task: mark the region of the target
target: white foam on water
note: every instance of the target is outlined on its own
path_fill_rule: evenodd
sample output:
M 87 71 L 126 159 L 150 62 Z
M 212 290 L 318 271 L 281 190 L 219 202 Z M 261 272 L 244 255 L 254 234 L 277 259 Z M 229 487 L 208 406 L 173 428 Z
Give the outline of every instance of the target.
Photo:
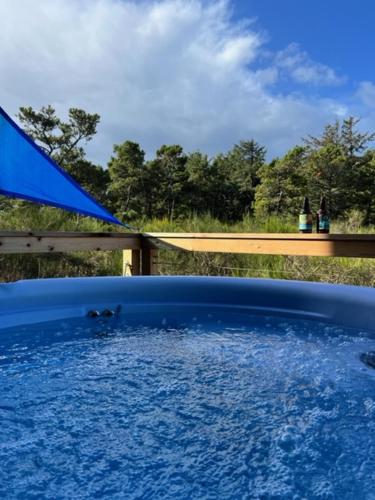
M 360 353 L 375 350 L 375 335 L 325 324 L 268 317 L 224 318 L 210 312 L 180 319 L 180 324 L 166 315 L 154 322 L 160 326 L 133 327 L 121 322 L 105 322 L 93 327 L 90 322 L 37 326 L 31 331 L 14 329 L 2 338 L 0 414 L 3 424 L 0 430 L 0 496 L 11 489 L 18 495 L 70 498 L 72 494 L 118 498 L 299 498 L 371 498 L 375 477 L 375 372 L 360 361 Z

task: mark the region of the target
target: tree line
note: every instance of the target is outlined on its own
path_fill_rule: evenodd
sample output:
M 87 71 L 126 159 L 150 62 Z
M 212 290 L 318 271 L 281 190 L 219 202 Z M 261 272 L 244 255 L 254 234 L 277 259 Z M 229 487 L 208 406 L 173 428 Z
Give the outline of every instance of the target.
M 331 215 L 335 219 L 353 208 L 363 213 L 364 223 L 373 223 L 375 219 L 375 150 L 370 147 L 375 134 L 358 130 L 359 119 L 352 117 L 327 125 L 318 137 L 309 136 L 282 157 L 266 162 L 266 148 L 253 139 L 241 141 L 225 154 L 221 153 L 211 157 L 199 151 L 186 153 L 180 145 L 162 145 L 153 159 L 148 159 L 138 143 L 128 140 L 115 147 L 106 169 L 87 160 L 84 147 L 95 136 L 100 117 L 75 108 L 70 108 L 67 121 L 60 120 L 52 106 L 46 106 L 37 111 L 30 107 L 21 107 L 18 116 L 24 130 L 63 168 L 106 207 L 117 214 L 124 221 L 146 218 L 169 218 L 170 220 L 208 213 L 219 220 L 231 222 L 240 220 L 247 214 L 263 217 L 271 215 L 296 215 L 300 208 L 303 197 L 308 195 L 313 206 L 317 208 L 321 195 L 326 197 Z

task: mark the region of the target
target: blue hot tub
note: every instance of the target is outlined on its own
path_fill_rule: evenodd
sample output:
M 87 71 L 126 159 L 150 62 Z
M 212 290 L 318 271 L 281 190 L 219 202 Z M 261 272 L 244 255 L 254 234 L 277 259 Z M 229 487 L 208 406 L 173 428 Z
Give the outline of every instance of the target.
M 138 277 L 35 280 L 0 285 L 0 496 L 8 498 L 372 498 L 375 481 L 375 290 L 367 288 L 272 280 L 183 277 Z

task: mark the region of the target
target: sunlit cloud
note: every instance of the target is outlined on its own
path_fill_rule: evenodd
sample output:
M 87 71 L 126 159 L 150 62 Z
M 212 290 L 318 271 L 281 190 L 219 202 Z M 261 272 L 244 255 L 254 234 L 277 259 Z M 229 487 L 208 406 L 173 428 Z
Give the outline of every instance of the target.
M 150 156 L 162 143 L 180 143 L 188 151 L 199 149 L 210 154 L 228 150 L 236 141 L 253 137 L 267 147 L 270 155 L 282 154 L 305 135 L 318 132 L 324 124 L 342 115 L 347 105 L 338 99 L 324 97 L 316 91 L 313 97 L 302 90 L 313 85 L 339 85 L 343 79 L 334 70 L 313 61 L 298 46 L 291 46 L 265 58 L 267 43 L 263 34 L 250 22 L 235 22 L 231 15 L 231 4 L 225 1 L 169 0 L 134 2 L 115 0 L 12 0 L 0 0 L 0 16 L 2 23 L 0 34 L 0 104 L 14 115 L 20 105 L 40 106 L 52 103 L 63 116 L 69 107 L 76 106 L 101 115 L 101 122 L 97 136 L 90 145 L 89 157 L 105 165 L 111 154 L 113 144 L 129 139 L 138 141 Z M 298 84 L 298 91 L 281 92 L 277 84 L 287 76 Z

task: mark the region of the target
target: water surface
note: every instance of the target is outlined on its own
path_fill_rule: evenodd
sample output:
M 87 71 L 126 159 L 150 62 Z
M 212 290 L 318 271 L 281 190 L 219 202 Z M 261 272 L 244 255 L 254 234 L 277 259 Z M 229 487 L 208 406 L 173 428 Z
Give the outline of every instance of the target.
M 202 311 L 201 316 L 155 322 L 155 326 L 130 326 L 120 319 L 71 321 L 0 331 L 0 498 L 36 498 L 195 499 L 289 499 L 340 498 L 375 499 L 375 370 L 367 367 L 360 360 L 361 353 L 375 350 L 375 336 L 369 332 L 343 329 L 327 324 L 278 318 L 246 317 L 216 317 Z

